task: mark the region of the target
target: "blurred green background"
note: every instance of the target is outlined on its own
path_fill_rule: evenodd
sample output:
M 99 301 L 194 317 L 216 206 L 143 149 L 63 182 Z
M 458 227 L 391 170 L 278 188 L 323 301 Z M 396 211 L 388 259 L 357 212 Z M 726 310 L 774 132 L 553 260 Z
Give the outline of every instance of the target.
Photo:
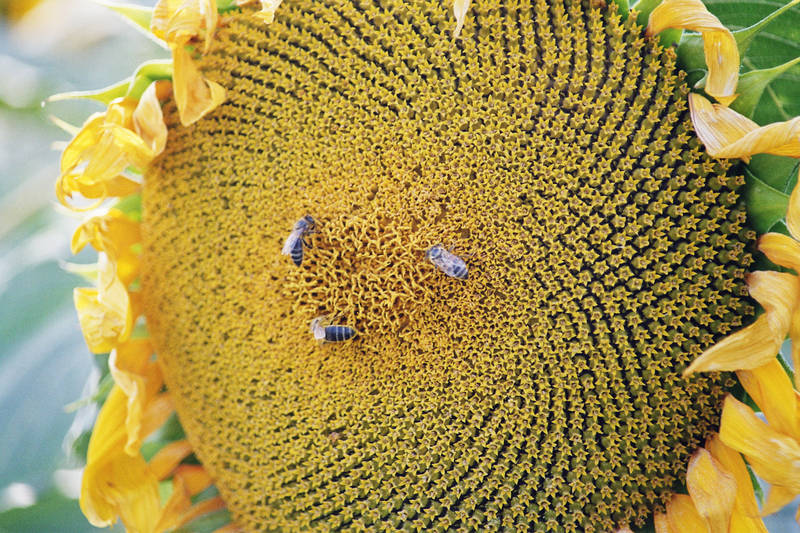
M 100 105 L 89 101 L 66 101 L 41 106 L 44 98 L 58 92 L 93 89 L 112 84 L 132 74 L 136 66 L 147 59 L 167 57 L 167 53 L 109 10 L 88 0 L 0 0 L 0 532 L 98 532 L 85 521 L 76 503 L 80 485 L 81 450 L 85 451 L 87 433 L 96 414 L 92 404 L 68 413 L 65 406 L 91 394 L 96 389 L 99 373 L 81 335 L 72 302 L 72 288 L 84 282 L 62 268 L 64 261 L 90 263 L 96 259 L 93 250 L 72 258 L 68 242 L 81 218 L 55 205 L 54 185 L 58 172 L 59 151 L 71 137 L 48 119 L 54 115 L 78 127 L 90 113 L 103 110 Z M 733 29 L 747 25 L 786 2 L 764 0 L 747 3 L 756 9 L 741 9 L 742 2 L 713 0 L 706 2 Z M 788 53 L 800 54 L 800 38 L 789 37 L 800 32 L 800 9 L 783 25 L 787 33 L 759 38 L 763 51 L 753 56 L 767 61 L 763 66 L 775 65 L 775 42 Z M 793 519 L 797 503 L 766 520 L 771 532 L 800 531 Z M 799 85 L 800 67 L 785 74 L 778 84 Z M 154 4 L 154 0 L 134 0 L 127 3 Z M 789 107 L 800 104 L 786 101 Z

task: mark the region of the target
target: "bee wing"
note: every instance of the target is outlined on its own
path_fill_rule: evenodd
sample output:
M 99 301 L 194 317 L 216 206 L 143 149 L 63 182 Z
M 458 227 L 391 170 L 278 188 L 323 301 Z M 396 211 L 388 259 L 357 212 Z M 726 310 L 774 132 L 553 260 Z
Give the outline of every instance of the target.
M 283 248 L 281 252 L 282 255 L 290 255 L 292 250 L 294 247 L 296 242 L 300 237 L 302 230 L 293 230 L 289 235 L 286 240 L 284 244 Z

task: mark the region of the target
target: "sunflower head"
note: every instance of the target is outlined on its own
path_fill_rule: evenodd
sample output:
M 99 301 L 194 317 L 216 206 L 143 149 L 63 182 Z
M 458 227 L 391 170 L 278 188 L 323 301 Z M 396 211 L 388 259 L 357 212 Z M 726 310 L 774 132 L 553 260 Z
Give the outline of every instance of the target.
M 762 451 L 762 445 L 738 438 L 759 432 L 758 425 L 726 395 L 737 386 L 733 373 L 692 374 L 704 370 L 739 370 L 739 380 L 779 431 L 795 436 L 796 412 L 771 407 L 794 392 L 774 366 L 740 365 L 746 345 L 769 359 L 793 320 L 798 285 L 794 274 L 748 273 L 755 234 L 747 225 L 741 170 L 718 156 L 746 158 L 756 149 L 791 151 L 791 123 L 765 131 L 726 106 L 736 99 L 739 59 L 734 36 L 696 0 L 667 0 L 653 11 L 646 31 L 617 7 L 574 1 L 490 4 L 455 1 L 453 11 L 434 0 L 378 2 L 261 1 L 261 10 L 227 7 L 221 20 L 212 2 L 162 2 L 154 12 L 151 27 L 172 49 L 172 96 L 154 84 L 140 99 L 124 99 L 87 124 L 85 138 L 71 149 L 59 193 L 117 194 L 119 171 L 142 161 L 142 223 L 114 238 L 129 223 L 119 211 L 84 224 L 75 241 L 105 251 L 109 271 L 83 311 L 97 351 L 114 346 L 115 410 L 125 394 L 132 399 L 124 424 L 103 419 L 105 440 L 124 443 L 122 459 L 151 492 L 156 480 L 173 475 L 174 491 L 153 528 L 186 522 L 189 502 L 213 480 L 238 524 L 246 530 L 472 530 L 605 531 L 643 524 L 655 510 L 658 532 L 680 531 L 682 515 L 714 531 L 760 524 L 745 465 L 735 451 Z M 704 97 L 690 91 L 673 48 L 662 48 L 652 35 L 672 26 L 701 31 L 709 70 Z M 175 407 L 192 448 L 184 441 L 165 447 L 149 464 L 136 454 L 166 402 Z M 799 244 L 761 242 L 790 267 Z M 129 339 L 134 316 L 145 316 L 150 340 Z M 118 166 L 85 176 L 83 164 L 102 157 Z M 779 477 L 774 463 L 747 455 L 752 464 Z M 204 466 L 196 473 L 184 459 L 191 450 Z M 757 321 L 749 294 L 767 310 Z

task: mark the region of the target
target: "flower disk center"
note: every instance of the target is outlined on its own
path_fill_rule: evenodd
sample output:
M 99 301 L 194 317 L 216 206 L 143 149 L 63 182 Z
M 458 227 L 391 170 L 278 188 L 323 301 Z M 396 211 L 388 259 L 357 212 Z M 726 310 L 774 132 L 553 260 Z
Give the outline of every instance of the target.
M 603 531 L 644 520 L 679 485 L 689 455 L 716 424 L 719 402 L 732 381 L 724 374 L 681 379 L 680 372 L 694 357 L 753 314 L 743 283 L 751 238 L 736 191 L 743 181 L 706 156 L 694 137 L 686 106 L 687 88 L 671 51 L 656 50 L 633 22 L 621 22 L 615 12 L 574 2 L 473 2 L 460 39 L 451 41 L 452 15 L 441 0 L 360 2 L 301 0 L 282 4 L 272 25 L 238 14 L 218 34 L 214 48 L 202 62 L 207 76 L 227 87 L 228 101 L 190 129 L 178 126 L 173 108 L 167 151 L 147 174 L 144 193 L 144 289 L 146 314 L 182 424 L 238 522 L 249 530 L 348 529 Z M 318 226 L 299 268 L 280 252 L 285 238 L 303 215 L 312 215 Z M 323 314 L 360 332 L 353 340 L 319 345 L 309 330 L 309 321 Z M 426 259 L 425 251 L 436 243 L 467 260 L 468 279 L 449 278 Z

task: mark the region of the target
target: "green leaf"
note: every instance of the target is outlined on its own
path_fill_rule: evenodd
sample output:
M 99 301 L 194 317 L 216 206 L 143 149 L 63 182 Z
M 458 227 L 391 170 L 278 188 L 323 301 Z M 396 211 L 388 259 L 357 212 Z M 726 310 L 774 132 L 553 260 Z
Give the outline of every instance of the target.
M 751 158 L 748 168 L 752 173 L 762 181 L 777 190 L 789 195 L 793 189 L 797 180 L 799 163 L 797 159 L 767 154 L 757 154 Z
M 746 186 L 744 195 L 747 206 L 750 224 L 758 233 L 764 233 L 777 222 L 784 218 L 788 205 L 789 195 L 772 187 L 754 175 L 750 170 L 746 168 Z
M 770 14 L 749 27 L 732 32 L 736 40 L 740 55 L 744 56 L 747 52 L 754 38 L 766 28 L 770 23 L 796 4 L 800 3 L 800 0 L 791 0 L 790 2 L 774 11 Z
M 737 88 L 739 95 L 737 99 L 731 104 L 731 108 L 748 117 L 752 117 L 756 107 L 768 85 L 775 79 L 787 71 L 792 67 L 800 63 L 800 55 L 798 57 L 781 65 L 767 69 L 760 69 L 752 70 L 740 76 Z
M 240 7 L 236 4 L 236 0 L 217 0 L 217 9 L 218 13 L 225 13 L 234 10 L 240 10 Z
M 121 211 L 133 220 L 139 222 L 142 220 L 142 216 L 141 193 L 135 193 L 123 198 L 116 202 L 113 207 Z

